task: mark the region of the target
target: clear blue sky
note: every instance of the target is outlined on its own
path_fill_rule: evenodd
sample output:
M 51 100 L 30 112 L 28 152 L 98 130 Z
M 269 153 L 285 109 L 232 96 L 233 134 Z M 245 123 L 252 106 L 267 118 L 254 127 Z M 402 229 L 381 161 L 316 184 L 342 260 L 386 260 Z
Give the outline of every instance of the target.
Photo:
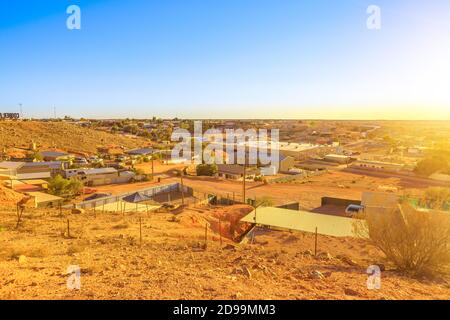
M 0 112 L 16 112 L 22 102 L 25 117 L 52 117 L 54 106 L 58 116 L 113 117 L 260 118 L 368 118 L 373 119 L 408 118 L 450 119 L 450 1 L 446 0 L 228 0 L 126 0 L 42 0 L 38 1 L 0 0 Z M 380 5 L 382 12 L 382 30 L 374 31 L 366 29 L 366 7 L 371 4 Z M 81 30 L 67 30 L 66 25 L 66 8 L 72 4 L 80 5 L 82 15 Z

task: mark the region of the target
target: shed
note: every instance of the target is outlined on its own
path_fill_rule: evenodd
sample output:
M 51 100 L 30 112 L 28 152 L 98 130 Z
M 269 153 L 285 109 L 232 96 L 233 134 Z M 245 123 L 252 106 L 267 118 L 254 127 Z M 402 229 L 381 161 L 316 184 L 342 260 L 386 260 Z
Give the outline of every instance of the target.
M 252 211 L 252 212 L 240 220 L 243 222 L 251 223 L 277 229 L 292 230 L 315 233 L 316 229 L 318 234 L 339 237 L 355 237 L 357 236 L 354 231 L 354 224 L 360 220 L 345 217 L 333 216 L 303 211 L 292 210 L 272 207 L 263 207 Z
M 32 199 L 35 208 L 43 207 L 48 206 L 55 206 L 61 204 L 63 200 L 63 198 L 45 193 L 39 192 L 27 192 L 26 194 L 33 198 Z

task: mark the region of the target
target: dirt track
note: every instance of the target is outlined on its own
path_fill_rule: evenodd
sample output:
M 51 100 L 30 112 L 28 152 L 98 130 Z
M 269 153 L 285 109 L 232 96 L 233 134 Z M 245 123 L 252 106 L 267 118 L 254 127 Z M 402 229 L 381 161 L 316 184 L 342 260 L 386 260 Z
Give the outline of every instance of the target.
M 247 182 L 246 187 L 246 194 L 247 198 L 269 198 L 273 200 L 274 204 L 284 204 L 290 202 L 299 202 L 303 209 L 312 209 L 320 206 L 320 201 L 322 197 L 327 196 L 340 197 L 350 199 L 360 199 L 363 191 L 377 191 L 378 186 L 383 185 L 398 185 L 398 179 L 388 178 L 366 177 L 344 172 L 334 171 L 324 175 L 311 178 L 306 181 L 302 184 L 264 184 L 260 182 Z M 242 195 L 242 182 L 225 180 L 219 180 L 214 178 L 198 177 L 193 177 L 185 176 L 184 183 L 198 192 L 211 193 L 218 194 L 232 198 L 234 192 L 236 199 L 241 199 Z M 147 182 L 125 185 L 114 185 L 97 187 L 98 191 L 117 193 L 140 189 L 158 184 L 154 182 Z M 161 183 L 180 182 L 180 178 L 176 177 L 170 177 L 161 181 Z

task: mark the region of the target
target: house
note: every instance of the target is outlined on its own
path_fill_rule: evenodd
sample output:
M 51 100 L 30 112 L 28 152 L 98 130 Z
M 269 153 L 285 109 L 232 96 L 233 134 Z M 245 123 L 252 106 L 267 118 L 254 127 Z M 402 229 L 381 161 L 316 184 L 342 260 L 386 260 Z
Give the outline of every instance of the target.
M 218 169 L 218 176 L 227 179 L 238 180 L 243 178 L 244 174 L 244 166 L 239 165 L 235 164 L 219 164 L 217 165 Z M 246 168 L 246 178 L 248 179 L 255 178 L 255 177 L 260 175 L 260 171 L 258 168 L 254 167 L 249 167 L 251 168 Z
M 50 151 L 42 151 L 40 153 L 45 161 L 54 161 L 59 160 L 63 158 L 66 158 L 70 156 L 69 154 L 64 152 Z
M 435 180 L 441 181 L 448 182 L 450 183 L 450 174 L 441 172 L 437 172 L 433 174 L 428 178 Z
M 152 148 L 140 148 L 142 149 L 137 149 L 126 151 L 125 153 L 131 156 L 146 156 L 151 155 L 154 153 L 154 149 Z
M 111 184 L 122 183 L 127 183 L 131 181 L 134 177 L 134 173 L 128 171 L 120 172 L 114 168 L 100 168 L 98 169 L 72 169 L 64 170 L 64 178 L 70 178 L 77 177 L 87 186 L 94 186 Z
M 405 165 L 401 164 L 386 162 L 367 160 L 357 160 L 351 164 L 351 168 L 356 168 L 368 170 L 390 171 L 394 171 L 395 172 L 403 170 L 405 167 Z
M 289 170 L 293 168 L 295 164 L 295 159 L 291 156 L 280 155 L 279 158 L 279 172 L 289 172 Z
M 89 163 L 85 157 L 75 157 L 74 161 L 73 159 L 73 164 L 78 165 L 87 165 Z
M 45 179 L 50 179 L 52 170 L 48 163 L 42 162 L 29 162 L 31 163 L 23 162 L 0 162 L 0 174 L 2 175 L 9 176 L 13 179 L 22 180 Z
M 25 204 L 28 206 L 35 207 L 33 208 L 52 207 L 56 207 L 62 204 L 63 200 L 63 198 L 45 193 L 39 192 L 28 192 L 26 193 L 31 199 Z
M 343 155 L 337 154 L 327 154 L 329 155 L 325 155 L 324 160 L 331 162 L 342 164 L 347 164 L 351 161 L 351 157 Z
M 0 162 L 0 175 L 12 177 L 10 178 L 16 178 L 17 176 L 17 171 L 26 163 L 24 162 L 18 162 L 6 161 L 2 161 L 4 162 Z
M 409 147 L 407 150 L 408 155 L 411 156 L 423 156 L 429 149 L 430 148 L 419 146 L 415 146 L 417 147 Z
M 29 173 L 30 175 L 28 178 L 22 177 L 22 179 L 44 179 L 49 177 L 44 176 L 37 178 L 39 172 L 45 172 L 50 171 L 50 177 L 53 177 L 59 174 L 62 174 L 62 171 L 68 167 L 69 163 L 60 161 L 46 161 L 44 162 L 37 162 L 27 163 L 20 169 L 21 173 Z

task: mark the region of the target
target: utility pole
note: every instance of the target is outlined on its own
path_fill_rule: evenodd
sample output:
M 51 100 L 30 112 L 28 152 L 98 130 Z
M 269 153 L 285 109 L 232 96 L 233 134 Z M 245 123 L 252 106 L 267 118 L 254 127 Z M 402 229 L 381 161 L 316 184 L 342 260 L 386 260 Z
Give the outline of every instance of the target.
M 19 105 L 20 118 L 23 118 L 23 114 L 22 107 L 23 106 L 22 103 L 17 104 Z
M 152 151 L 151 158 L 151 166 L 152 178 L 152 182 L 154 179 L 154 154 Z
M 244 170 L 243 177 L 243 202 L 246 203 L 246 163 L 244 163 L 244 167 L 243 172 Z
M 184 205 L 184 185 L 183 180 L 184 170 L 183 168 L 180 172 L 181 182 L 181 190 L 182 202 L 183 207 Z

